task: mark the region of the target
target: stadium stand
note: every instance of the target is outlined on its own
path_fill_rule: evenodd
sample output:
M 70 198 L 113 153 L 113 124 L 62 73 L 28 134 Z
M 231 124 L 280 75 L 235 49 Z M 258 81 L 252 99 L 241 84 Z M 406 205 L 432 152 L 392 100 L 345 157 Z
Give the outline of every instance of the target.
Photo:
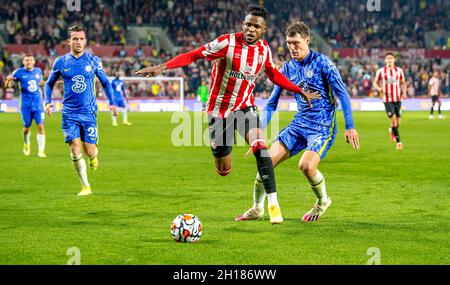
M 21 52 L 32 50 L 44 72 L 48 72 L 56 56 L 64 52 L 67 26 L 73 23 L 82 23 L 87 29 L 91 51 L 97 54 L 102 53 L 102 60 L 107 71 L 120 70 L 123 75 L 129 76 L 140 67 L 161 62 L 174 55 L 162 48 L 150 35 L 146 46 L 127 45 L 127 29 L 131 26 L 154 26 L 162 28 L 180 52 L 192 49 L 213 39 L 221 34 L 240 30 L 243 12 L 248 5 L 256 2 L 248 0 L 238 1 L 181 0 L 177 1 L 109 0 L 83 1 L 82 13 L 68 12 L 64 1 L 25 0 L 18 2 L 0 4 L 0 26 L 4 27 L 0 35 L 6 45 L 0 56 L 0 82 L 15 66 L 19 66 Z M 421 49 L 450 50 L 450 2 L 443 0 L 400 0 L 383 2 L 383 12 L 369 12 L 364 1 L 351 0 L 347 1 L 315 0 L 297 1 L 293 0 L 267 1 L 263 3 L 270 12 L 269 27 L 265 37 L 271 45 L 276 63 L 280 65 L 289 57 L 284 42 L 284 28 L 293 21 L 303 20 L 335 51 L 346 48 L 357 49 Z M 370 83 L 376 69 L 383 64 L 382 57 L 360 57 L 346 58 L 333 52 L 331 56 L 338 65 L 350 94 L 355 97 L 373 96 Z M 437 69 L 441 71 L 444 93 L 449 94 L 450 65 L 447 59 L 436 57 L 416 59 L 399 54 L 399 64 L 404 67 L 409 86 L 408 91 L 409 96 L 423 96 L 426 92 L 426 84 L 431 72 Z M 208 81 L 211 63 L 202 60 L 185 68 L 173 71 L 167 75 L 185 76 L 186 80 L 186 95 L 193 97 L 202 79 Z M 259 76 L 255 96 L 267 97 L 273 85 L 263 76 Z M 161 84 L 157 96 L 173 96 L 172 84 Z M 142 92 L 136 87 L 131 96 L 153 96 Z M 1 85 L 0 98 L 11 96 Z

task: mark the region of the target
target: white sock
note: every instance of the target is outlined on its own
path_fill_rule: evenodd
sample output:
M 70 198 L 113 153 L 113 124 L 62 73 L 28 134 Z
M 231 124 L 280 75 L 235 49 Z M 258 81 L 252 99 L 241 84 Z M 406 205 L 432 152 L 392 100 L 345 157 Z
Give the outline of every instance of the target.
M 29 144 L 30 143 L 31 131 L 26 134 L 23 134 L 24 143 L 27 144 Z
M 326 192 L 325 179 L 321 172 L 318 169 L 316 175 L 313 179 L 309 180 L 309 182 L 311 186 L 311 188 L 318 199 L 319 205 L 321 205 L 327 202 L 328 201 L 328 197 Z
M 45 135 L 38 134 L 37 136 L 38 148 L 39 152 L 44 152 L 45 148 Z
M 254 186 L 253 201 L 254 201 L 253 208 L 257 209 L 258 210 L 262 210 L 264 209 L 264 205 L 266 194 L 265 189 L 260 176 L 259 173 L 257 173 L 256 178 L 254 182 Z
M 115 116 L 111 113 L 112 119 L 113 124 L 116 124 L 117 122 L 117 117 Z
M 87 178 L 87 169 L 85 161 L 81 153 L 77 155 L 75 155 L 71 154 L 72 164 L 73 164 L 81 182 L 82 186 L 90 186 L 90 185 Z
M 277 198 L 277 194 L 278 193 L 275 192 L 267 194 L 268 200 L 268 207 L 275 205 L 275 206 L 279 207 L 279 204 Z
M 124 123 L 128 121 L 127 118 L 127 109 L 125 108 L 124 107 L 122 111 L 123 117 L 123 121 Z

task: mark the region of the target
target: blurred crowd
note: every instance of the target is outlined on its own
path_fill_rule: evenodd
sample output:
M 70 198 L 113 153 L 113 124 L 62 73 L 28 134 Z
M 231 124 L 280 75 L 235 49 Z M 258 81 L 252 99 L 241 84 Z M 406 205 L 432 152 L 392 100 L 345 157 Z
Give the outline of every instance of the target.
M 66 1 L 54 0 L 23 0 L 11 2 L 3 1 L 0 2 L 0 22 L 4 22 L 6 30 L 1 34 L 6 36 L 6 43 L 25 44 L 44 44 L 47 48 L 51 48 L 55 45 L 64 41 L 67 37 L 66 31 L 68 26 L 73 23 L 83 23 L 88 32 L 90 43 L 113 44 L 126 44 L 125 31 L 123 26 L 120 22 L 116 21 L 112 10 L 108 4 L 104 0 L 81 1 L 81 7 L 83 13 L 69 12 L 67 8 Z
M 43 44 L 51 51 L 50 56 L 37 58 L 38 65 L 47 74 L 55 58 L 54 45 L 65 41 L 67 25 L 80 21 L 87 28 L 89 44 L 126 44 L 125 32 L 128 25 L 145 25 L 149 24 L 164 27 L 175 44 L 182 47 L 179 52 L 187 51 L 200 46 L 222 34 L 240 30 L 244 12 L 249 4 L 256 4 L 261 1 L 249 0 L 216 1 L 202 0 L 103 0 L 81 1 L 82 13 L 72 13 L 67 10 L 66 1 L 48 0 L 23 0 L 12 3 L 0 2 L 0 23 L 4 23 L 6 28 L 2 33 L 7 43 L 28 44 L 38 43 Z M 279 66 L 289 57 L 284 41 L 284 29 L 291 23 L 300 19 L 304 21 L 321 35 L 332 47 L 377 48 L 425 47 L 424 32 L 433 30 L 442 31 L 450 31 L 450 1 L 442 0 L 405 0 L 381 1 L 381 12 L 367 10 L 367 1 L 349 0 L 306 0 L 302 1 L 290 0 L 277 1 L 273 0 L 264 0 L 264 6 L 269 10 L 268 29 L 264 37 L 271 46 L 275 63 Z M 373 96 L 371 81 L 376 71 L 384 63 L 371 60 L 346 61 L 334 57 L 351 96 Z M 449 66 L 440 62 L 416 62 L 405 59 L 398 63 L 403 65 L 408 83 L 408 95 L 413 96 L 423 96 L 426 92 L 427 80 L 433 70 L 441 70 L 445 94 L 449 93 L 448 86 Z M 111 75 L 117 70 L 123 76 L 133 76 L 134 71 L 148 65 L 162 62 L 174 56 L 153 43 L 150 36 L 148 44 L 152 45 L 152 58 L 145 58 L 140 54 L 129 55 L 120 53 L 118 56 L 101 58 L 106 69 Z M 198 89 L 201 85 L 208 85 L 212 63 L 204 60 L 192 64 L 182 69 L 172 70 L 164 75 L 182 77 L 186 78 L 184 87 L 187 97 L 195 97 Z M 130 95 L 136 97 L 155 96 L 164 98 L 178 96 L 180 87 L 178 82 L 134 82 L 129 86 Z M 3 49 L 0 58 L 0 81 L 16 67 L 20 66 L 20 57 L 10 55 Z M 258 79 L 254 92 L 257 97 L 268 97 L 273 85 L 263 74 Z M 434 48 L 450 48 L 450 39 L 442 37 L 436 40 Z M 0 98 L 6 96 L 6 91 L 1 89 Z

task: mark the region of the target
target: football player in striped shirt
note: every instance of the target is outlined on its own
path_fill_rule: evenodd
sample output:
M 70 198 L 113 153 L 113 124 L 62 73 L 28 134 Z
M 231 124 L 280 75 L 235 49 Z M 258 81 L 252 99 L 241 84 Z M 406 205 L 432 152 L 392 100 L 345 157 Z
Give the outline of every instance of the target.
M 391 125 L 389 129 L 391 140 L 396 142 L 397 151 L 403 149 L 403 145 L 400 140 L 399 129 L 401 114 L 401 103 L 402 99 L 406 99 L 407 97 L 406 93 L 407 89 L 406 81 L 404 75 L 403 70 L 395 65 L 395 56 L 391 51 L 385 54 L 385 66 L 377 71 L 373 84 L 375 90 L 378 91 L 384 103 L 386 112 L 390 120 Z M 378 84 L 381 80 L 381 86 Z
M 234 141 L 234 133 L 236 129 L 249 145 L 256 159 L 258 172 L 258 179 L 261 180 L 268 197 L 268 210 L 271 224 L 283 223 L 283 219 L 277 197 L 274 171 L 272 161 L 268 153 L 264 138 L 264 132 L 260 126 L 259 114 L 255 105 L 253 92 L 256 79 L 260 71 L 264 71 L 271 81 L 290 91 L 301 95 L 306 105 L 310 103 L 310 99 L 320 98 L 318 94 L 306 92 L 291 82 L 275 68 L 270 48 L 267 42 L 261 38 L 267 28 L 266 23 L 267 11 L 261 6 L 250 6 L 247 10 L 242 26 L 243 31 L 224 35 L 205 45 L 190 52 L 181 54 L 162 64 L 155 66 L 147 67 L 135 73 L 148 76 L 156 76 L 166 70 L 185 66 L 194 61 L 202 59 L 215 60 L 211 76 L 210 94 L 206 109 L 208 115 L 211 146 L 212 153 L 215 159 L 215 166 L 219 175 L 224 176 L 230 174 L 232 158 L 231 154 Z
M 31 134 L 30 127 L 34 118 L 37 128 L 38 157 L 46 158 L 45 149 L 44 110 L 43 105 L 42 94 L 40 87 L 44 84 L 42 71 L 39 67 L 35 67 L 35 60 L 33 55 L 28 54 L 23 57 L 22 64 L 23 62 L 24 67 L 17 69 L 10 75 L 8 75 L 6 80 L 5 85 L 8 88 L 12 87 L 14 81 L 18 82 L 21 93 L 21 113 L 23 124 L 23 128 L 22 132 L 24 141 L 23 152 L 25 156 L 30 156 L 30 140 Z
M 45 86 L 45 101 L 46 105 L 45 110 L 50 117 L 54 106 L 51 100 L 54 85 L 60 76 L 64 82 L 64 95 L 62 113 L 62 129 L 65 141 L 69 144 L 72 163 L 78 175 L 80 181 L 82 185 L 82 189 L 78 196 L 91 195 L 91 188 L 87 176 L 86 164 L 82 152 L 82 148 L 89 158 L 89 165 L 92 170 L 98 169 L 98 153 L 97 144 L 98 138 L 97 115 L 98 108 L 95 93 L 95 77 L 97 76 L 102 85 L 109 102 L 109 107 L 113 114 L 117 116 L 117 109 L 115 105 L 111 84 L 102 66 L 101 61 L 98 57 L 86 52 L 85 49 L 87 40 L 84 28 L 78 25 L 69 28 L 68 33 L 69 38 L 67 43 L 70 47 L 70 52 L 56 59 L 48 79 Z
M 322 100 L 314 100 L 310 109 L 298 94 L 295 94 L 298 110 L 291 123 L 282 130 L 270 148 L 269 153 L 275 166 L 304 150 L 298 165 L 299 169 L 307 179 L 313 192 L 317 199 L 314 205 L 301 219 L 306 222 L 317 221 L 326 211 L 332 202 L 326 191 L 324 175 L 317 168 L 334 142 L 337 131 L 336 116 L 336 96 L 340 99 L 345 121 L 345 140 L 352 145 L 354 149 L 359 149 L 359 136 L 354 126 L 350 98 L 338 70 L 332 61 L 326 56 L 309 49 L 310 35 L 309 27 L 304 22 L 297 22 L 290 25 L 286 31 L 286 41 L 292 60 L 287 61 L 281 68 L 280 72 L 293 82 L 306 90 L 318 92 Z M 261 180 L 257 178 L 254 183 L 253 206 L 240 216 L 236 220 L 253 220 L 261 218 L 266 195 L 262 189 Z M 283 88 L 276 84 L 262 112 L 262 129 L 269 124 L 272 114 L 276 110 Z
M 430 78 L 427 93 L 427 94 L 430 98 L 431 96 L 432 104 L 430 112 L 429 119 L 434 119 L 434 107 L 437 102 L 438 105 L 438 118 L 440 119 L 444 119 L 444 118 L 441 111 L 441 101 L 439 98 L 442 93 L 441 90 L 441 81 L 439 77 L 439 71 L 434 71 L 432 77 Z

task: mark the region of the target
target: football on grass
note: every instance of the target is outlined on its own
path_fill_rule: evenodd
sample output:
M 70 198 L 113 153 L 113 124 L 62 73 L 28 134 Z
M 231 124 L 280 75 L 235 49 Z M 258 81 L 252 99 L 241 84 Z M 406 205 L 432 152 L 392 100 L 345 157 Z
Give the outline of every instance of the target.
M 192 243 L 198 241 L 202 235 L 203 228 L 202 224 L 199 219 L 195 215 L 189 214 L 179 214 L 172 222 L 170 228 L 171 233 L 174 240 L 178 242 L 187 242 Z

